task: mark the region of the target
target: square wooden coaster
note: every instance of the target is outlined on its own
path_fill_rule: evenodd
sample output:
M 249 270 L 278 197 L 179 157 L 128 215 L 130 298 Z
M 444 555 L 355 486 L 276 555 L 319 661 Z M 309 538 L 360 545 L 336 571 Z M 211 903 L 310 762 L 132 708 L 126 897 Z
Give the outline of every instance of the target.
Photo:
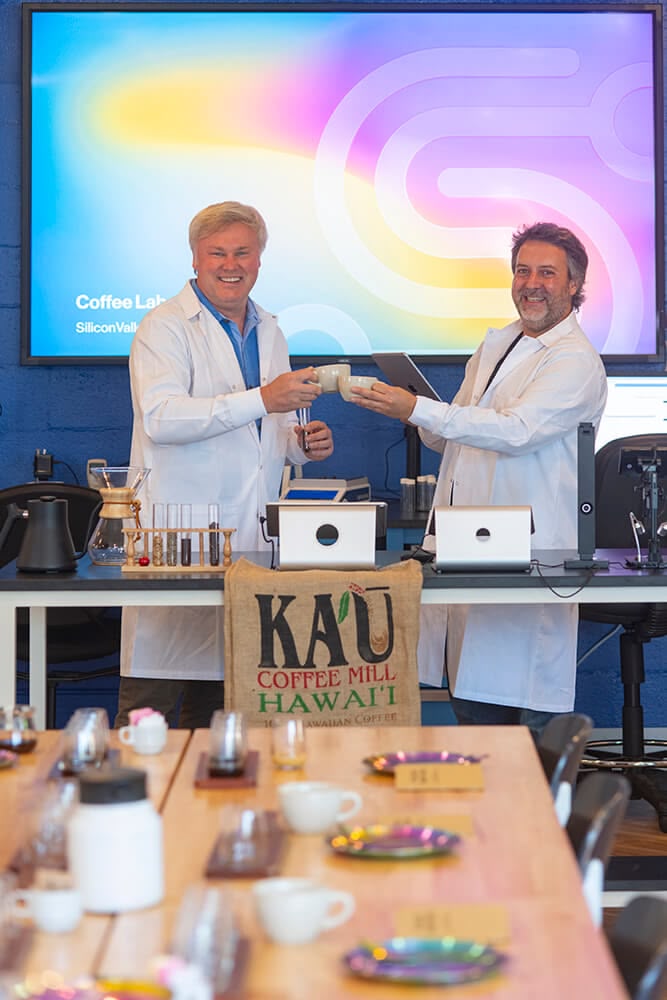
M 221 837 L 217 838 L 207 862 L 204 874 L 208 878 L 244 878 L 249 879 L 273 876 L 279 873 L 286 840 L 286 833 L 280 825 L 277 813 L 273 811 L 267 811 L 266 815 L 268 824 L 268 839 L 265 857 L 241 865 L 230 861 L 221 855 Z
M 248 787 L 256 786 L 259 758 L 259 752 L 255 750 L 250 750 L 247 755 L 244 770 L 240 775 L 232 776 L 217 776 L 209 774 L 209 756 L 205 751 L 200 754 L 195 775 L 194 784 L 196 788 L 213 789 L 218 789 Z

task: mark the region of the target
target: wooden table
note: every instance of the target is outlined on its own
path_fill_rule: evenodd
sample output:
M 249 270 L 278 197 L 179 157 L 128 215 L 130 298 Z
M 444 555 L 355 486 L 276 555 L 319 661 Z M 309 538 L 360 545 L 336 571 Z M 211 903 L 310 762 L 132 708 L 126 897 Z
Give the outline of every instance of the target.
M 86 915 L 74 933 L 58 935 L 35 934 L 25 972 L 36 991 L 48 981 L 51 985 L 60 977 L 66 982 L 88 973 L 98 965 L 114 918 L 100 915 Z M 38 810 L 47 788 L 48 775 L 60 754 L 61 731 L 47 731 L 39 734 L 38 746 L 33 754 L 21 756 L 18 767 L 0 773 L 0 798 L 2 819 L 0 857 L 6 865 L 22 842 L 20 827 L 10 821 L 11 814 L 5 804 L 15 802 L 27 825 Z M 149 796 L 156 809 L 162 811 L 191 737 L 189 730 L 169 730 L 166 749 L 157 756 L 139 755 L 119 741 L 116 732 L 111 733 L 110 748 L 119 751 L 118 764 L 146 770 Z
M 246 983 L 248 1000 L 292 1000 L 419 997 L 425 1000 L 444 996 L 443 988 L 405 987 L 357 980 L 345 975 L 340 957 L 363 938 L 379 940 L 393 935 L 395 917 L 402 906 L 441 903 L 499 903 L 506 907 L 510 923 L 509 963 L 501 976 L 475 985 L 446 989 L 447 997 L 456 1000 L 470 997 L 500 1000 L 561 1000 L 568 997 L 609 1000 L 626 996 L 602 935 L 592 924 L 581 891 L 579 873 L 565 835 L 556 822 L 552 801 L 527 729 L 519 727 L 446 728 L 430 727 L 403 729 L 308 729 L 308 762 L 296 777 L 329 780 L 360 792 L 364 800 L 361 822 L 387 817 L 469 815 L 474 833 L 464 840 L 456 856 L 438 860 L 372 861 L 333 856 L 321 836 L 290 835 L 281 873 L 309 876 L 354 894 L 358 908 L 350 921 L 306 946 L 281 947 L 267 941 L 255 920 L 249 880 L 218 881 L 232 890 L 242 933 L 251 938 L 252 954 Z M 251 743 L 261 754 L 257 788 L 213 791 L 194 789 L 193 781 L 199 756 L 206 748 L 208 731 L 196 731 L 173 781 L 163 813 L 167 864 L 166 897 L 163 906 L 114 919 L 95 972 L 111 976 L 147 975 L 151 958 L 167 948 L 174 916 L 186 886 L 202 878 L 205 861 L 216 838 L 222 804 L 234 802 L 277 809 L 277 785 L 296 776 L 271 769 L 267 730 L 251 730 Z M 482 792 L 396 791 L 392 779 L 368 773 L 360 761 L 368 754 L 398 749 L 446 749 L 488 755 L 483 764 L 486 789 Z

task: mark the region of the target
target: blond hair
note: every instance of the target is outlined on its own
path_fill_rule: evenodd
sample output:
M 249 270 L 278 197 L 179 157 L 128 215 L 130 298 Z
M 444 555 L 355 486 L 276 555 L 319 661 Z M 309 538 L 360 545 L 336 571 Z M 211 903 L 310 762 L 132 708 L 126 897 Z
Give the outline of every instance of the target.
M 193 252 L 198 241 L 235 223 L 244 223 L 256 233 L 259 245 L 260 253 L 264 251 L 268 238 L 267 228 L 264 220 L 260 213 L 254 208 L 234 201 L 229 201 L 210 205 L 196 214 L 189 225 L 189 244 Z

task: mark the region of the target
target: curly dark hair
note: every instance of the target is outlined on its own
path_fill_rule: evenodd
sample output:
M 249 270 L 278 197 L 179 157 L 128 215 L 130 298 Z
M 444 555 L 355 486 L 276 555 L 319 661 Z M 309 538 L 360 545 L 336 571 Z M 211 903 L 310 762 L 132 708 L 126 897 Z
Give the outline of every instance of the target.
M 585 300 L 584 286 L 588 264 L 588 256 L 585 248 L 579 239 L 568 229 L 557 225 L 553 223 L 539 222 L 516 231 L 512 238 L 512 251 L 511 260 L 512 272 L 515 272 L 517 255 L 522 245 L 528 241 L 536 241 L 548 243 L 564 250 L 567 258 L 569 279 L 576 283 L 577 289 L 572 300 L 573 309 L 578 309 Z

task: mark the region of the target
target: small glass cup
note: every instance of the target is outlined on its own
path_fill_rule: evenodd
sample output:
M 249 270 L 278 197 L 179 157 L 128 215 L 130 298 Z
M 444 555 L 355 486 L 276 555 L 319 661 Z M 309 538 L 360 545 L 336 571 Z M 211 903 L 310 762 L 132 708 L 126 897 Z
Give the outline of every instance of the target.
M 203 883 L 194 883 L 187 887 L 176 917 L 169 953 L 178 957 L 188 964 L 198 968 L 205 981 L 210 984 L 212 995 L 223 994 L 231 982 L 239 939 L 239 933 L 230 895 L 228 891 Z
M 98 707 L 77 709 L 71 717 L 63 734 L 64 744 L 61 765 L 61 770 L 66 774 L 77 773 L 87 767 L 101 765 L 106 755 L 109 735 L 109 724 L 106 710 Z
M 231 804 L 223 807 L 221 812 L 220 835 L 218 842 L 217 857 L 222 866 L 236 872 L 255 872 L 266 864 L 269 848 L 269 825 L 266 811 Z
M 242 713 L 233 711 L 216 710 L 213 714 L 210 725 L 209 738 L 209 774 L 213 776 L 233 776 L 243 773 L 247 756 L 247 731 L 246 720 Z
M 10 750 L 17 753 L 30 753 L 37 744 L 37 739 L 35 727 L 35 707 L 24 705 L 0 706 L 0 748 Z
M 300 769 L 304 766 L 306 759 L 305 727 L 302 718 L 289 718 L 277 715 L 272 718 L 271 725 L 272 760 L 275 767 L 284 770 L 293 770 Z
M 25 859 L 37 874 L 42 869 L 61 871 L 67 868 L 67 828 L 69 819 L 77 801 L 78 782 L 74 779 L 50 782 L 46 792 L 42 792 L 42 799 L 34 820 L 34 832 L 27 846 Z

